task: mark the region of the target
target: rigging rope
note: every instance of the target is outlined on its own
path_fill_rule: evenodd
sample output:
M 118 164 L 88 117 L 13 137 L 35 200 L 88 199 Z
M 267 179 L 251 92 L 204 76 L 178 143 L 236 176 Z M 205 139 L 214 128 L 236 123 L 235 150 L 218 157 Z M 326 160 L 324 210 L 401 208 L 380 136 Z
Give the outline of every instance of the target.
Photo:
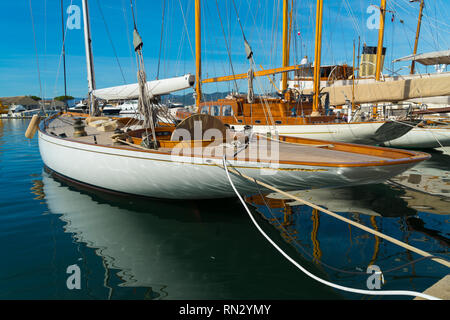
M 154 145 L 153 146 L 156 150 L 158 143 L 156 137 L 155 126 L 157 125 L 158 113 L 162 113 L 167 117 L 169 121 L 174 121 L 174 119 L 163 106 L 159 104 L 159 99 L 151 94 L 148 88 L 145 69 L 143 54 L 142 50 L 143 46 L 143 42 L 137 30 L 132 0 L 130 0 L 131 8 L 133 15 L 134 32 L 133 33 L 133 43 L 136 55 L 136 62 L 138 69 L 137 75 L 139 88 L 138 111 L 144 117 L 143 121 L 143 125 L 146 131 L 148 138 L 148 127 L 150 127 Z
M 127 84 L 118 56 L 112 39 L 107 23 L 102 10 L 101 5 L 99 0 L 97 0 L 97 3 L 101 17 L 103 21 L 108 38 L 110 43 L 113 50 L 114 55 L 119 68 L 124 84 Z
M 42 58 L 41 65 L 45 73 L 46 68 L 46 64 L 47 46 L 47 0 L 44 0 L 44 53 Z M 42 98 L 45 99 L 46 95 L 46 84 L 44 80 L 43 85 L 43 89 Z M 43 104 L 44 110 L 45 108 L 45 100 Z M 51 106 L 52 102 L 51 101 L 49 106 L 51 109 Z
M 235 74 L 235 73 L 232 61 L 230 49 L 228 45 L 224 28 L 222 21 L 218 4 L 218 2 L 219 1 L 215 0 L 217 11 L 223 34 L 226 47 L 229 61 L 231 68 L 233 77 Z M 235 81 L 233 81 L 235 88 L 236 93 L 239 93 L 239 90 L 236 79 L 232 79 Z
M 163 0 L 162 15 L 161 36 L 160 34 L 160 45 L 159 49 L 158 62 L 157 70 L 156 79 L 159 79 L 160 67 L 161 53 L 163 45 L 163 41 L 164 29 L 165 11 L 165 4 L 166 2 L 167 1 Z
M 233 5 L 235 10 L 236 16 L 237 14 L 237 19 L 239 23 L 240 28 L 242 33 L 242 35 L 245 41 L 246 41 L 246 39 L 244 31 L 242 26 L 241 21 L 239 17 L 238 11 L 234 0 L 232 0 Z
M 33 35 L 34 41 L 35 51 L 37 67 L 38 79 L 40 91 L 40 95 L 41 99 L 44 99 L 44 97 L 42 97 L 42 86 L 40 70 L 39 64 L 39 60 L 37 44 L 34 19 L 32 8 L 32 5 L 31 0 L 29 0 L 29 6 L 31 18 Z M 44 107 L 40 102 L 40 112 L 44 112 L 44 109 L 45 105 L 44 103 Z
M 195 56 L 194 52 L 190 38 L 189 33 L 187 26 L 186 20 L 182 4 L 181 5 L 181 0 L 179 0 L 180 9 L 182 14 L 183 21 L 185 30 L 188 40 L 192 56 L 192 58 L 195 58 Z
M 63 0 L 60 1 L 61 13 L 61 20 L 62 36 L 63 48 L 62 46 L 63 62 L 64 82 L 64 94 L 66 100 L 67 94 L 67 89 L 66 72 L 66 68 L 65 49 L 65 38 L 64 15 L 63 4 Z M 67 103 L 65 100 L 65 108 L 67 108 Z
M 135 12 L 134 14 L 133 0 L 130 0 L 131 11 L 132 13 L 132 17 L 134 29 L 137 29 L 136 25 Z
M 132 42 L 129 35 L 131 34 L 129 31 L 129 25 L 126 11 L 126 7 L 125 0 L 122 0 L 122 9 L 124 20 L 125 25 L 126 29 L 127 42 L 129 49 L 130 66 L 135 67 L 134 62 L 133 56 L 133 52 L 132 45 L 131 47 Z
M 250 64 L 250 69 L 248 73 L 248 101 L 252 106 L 253 100 L 253 70 L 257 69 L 254 59 L 253 53 L 251 48 L 245 36 L 245 33 L 243 29 L 237 8 L 234 0 L 232 0 L 235 11 L 239 24 L 243 38 L 246 54 Z M 272 127 L 276 135 L 279 135 L 276 128 L 276 124 L 271 113 L 271 110 L 266 98 L 264 97 L 259 97 L 260 101 L 263 101 L 262 105 L 264 114 L 266 119 L 266 122 L 272 132 Z M 262 92 L 264 91 L 261 83 L 259 77 L 255 77 L 260 90 Z M 253 114 L 251 111 L 251 115 L 253 118 Z M 244 123 L 245 121 L 245 115 L 244 117 Z
M 55 81 L 54 88 L 54 94 L 56 97 L 57 91 L 57 85 L 59 77 L 60 67 L 61 69 L 61 63 L 63 59 L 63 57 L 65 53 L 65 47 L 67 32 L 67 30 L 68 28 L 66 23 L 63 33 L 64 31 L 63 37 L 63 41 L 59 58 L 58 66 L 57 68 Z M 71 7 L 73 3 L 73 0 L 71 0 L 70 5 Z

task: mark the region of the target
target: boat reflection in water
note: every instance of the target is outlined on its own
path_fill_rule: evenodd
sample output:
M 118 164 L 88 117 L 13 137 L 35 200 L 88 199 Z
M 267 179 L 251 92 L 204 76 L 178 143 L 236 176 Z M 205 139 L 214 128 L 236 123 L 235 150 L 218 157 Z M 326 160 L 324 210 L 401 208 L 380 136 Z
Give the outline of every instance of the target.
M 420 164 L 389 180 L 395 184 L 396 184 L 404 187 L 412 191 L 417 191 L 426 194 L 434 195 L 443 198 L 450 198 L 450 156 L 446 149 L 450 149 L 450 147 L 437 150 L 431 153 L 432 158 L 423 163 Z M 423 203 L 423 205 L 433 204 L 432 202 Z M 446 211 L 450 210 L 448 201 Z
M 121 287 L 149 289 L 143 298 L 158 299 L 273 299 L 340 298 L 338 294 L 305 277 L 293 268 L 263 241 L 244 214 L 238 201 L 232 198 L 225 201 L 179 202 L 167 202 L 131 197 L 121 197 L 85 190 L 58 180 L 43 172 L 42 183 L 36 181 L 32 191 L 41 202 L 44 198 L 50 212 L 59 216 L 65 222 L 64 231 L 72 234 L 77 243 L 84 243 L 102 259 L 105 275 L 104 287 L 112 288 L 108 298 L 118 298 Z M 116 272 L 122 282 L 115 287 L 109 277 Z M 103 278 L 101 273 L 90 277 Z M 82 270 L 82 275 L 93 271 Z M 310 288 L 305 291 L 298 288 Z
M 282 238 L 294 248 L 305 259 L 315 262 L 327 275 L 329 279 L 339 284 L 361 288 L 361 280 L 367 279 L 366 268 L 373 264 L 380 267 L 386 281 L 382 289 L 403 290 L 421 290 L 430 286 L 447 274 L 448 270 L 439 264 L 426 260 L 408 264 L 420 257 L 377 237 L 342 222 L 280 194 L 272 193 L 265 195 L 256 195 L 246 198 L 247 202 L 253 205 L 263 218 L 278 230 Z M 449 168 L 448 155 L 437 152 L 430 161 L 416 167 L 406 174 L 434 174 L 433 179 L 422 179 L 423 184 L 416 190 L 406 188 L 397 182 L 403 177 L 397 177 L 395 185 L 390 183 L 364 186 L 333 189 L 307 190 L 290 192 L 298 197 L 335 212 L 360 223 L 436 255 L 448 257 L 450 242 L 449 216 L 450 212 L 450 199 L 444 195 L 449 186 L 447 173 Z M 423 191 L 433 189 L 425 184 L 431 180 L 434 186 L 440 185 L 440 193 L 429 194 Z
M 143 298 L 158 299 L 285 299 L 366 298 L 358 295 L 335 291 L 307 277 L 291 265 L 268 244 L 255 229 L 237 200 L 164 202 L 132 197 L 121 197 L 85 189 L 55 179 L 44 172 L 42 181 L 36 180 L 32 190 L 37 200 L 46 202 L 51 213 L 60 215 L 60 219 L 65 222 L 65 232 L 71 233 L 76 241 L 94 249 L 97 256 L 101 258 L 104 269 L 104 286 L 111 288 L 109 298 L 115 298 L 120 288 L 143 288 L 148 290 Z M 448 273 L 447 269 L 439 264 L 426 260 L 410 263 L 420 257 L 392 244 L 310 208 L 274 194 L 247 196 L 247 200 L 256 210 L 260 223 L 269 235 L 293 258 L 313 273 L 337 284 L 366 289 L 367 267 L 372 264 L 379 266 L 384 273 L 384 290 L 408 290 L 423 291 Z M 448 227 L 449 200 L 441 194 L 435 195 L 405 188 L 397 184 L 382 184 L 325 190 L 321 189 L 293 192 L 298 196 L 433 254 L 448 257 L 450 231 Z M 448 155 L 436 153 L 431 160 L 415 171 L 448 170 Z M 121 282 L 115 286 L 109 280 L 112 273 L 117 274 Z M 435 171 L 434 175 L 445 181 L 446 176 Z

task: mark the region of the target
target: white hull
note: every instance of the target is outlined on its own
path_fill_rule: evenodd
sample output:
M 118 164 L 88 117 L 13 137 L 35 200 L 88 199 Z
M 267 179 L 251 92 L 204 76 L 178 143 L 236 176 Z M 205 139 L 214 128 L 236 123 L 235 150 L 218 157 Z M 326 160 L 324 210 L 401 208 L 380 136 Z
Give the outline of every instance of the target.
M 294 137 L 325 140 L 329 141 L 373 145 L 379 144 L 385 141 L 391 140 L 401 136 L 411 128 L 400 123 L 388 122 L 365 122 L 363 123 L 345 123 L 325 124 L 303 125 L 278 125 L 276 128 L 279 134 Z M 252 128 L 254 132 L 265 134 L 271 131 L 271 127 L 263 125 L 254 125 Z M 237 131 L 244 129 L 244 125 L 233 125 Z
M 235 196 L 223 169 L 214 164 L 221 164 L 221 159 L 211 158 L 202 163 L 192 163 L 192 158 L 161 153 L 143 151 L 89 144 L 60 138 L 44 133 L 39 130 L 39 146 L 42 159 L 49 169 L 72 180 L 95 187 L 117 192 L 159 198 L 190 199 L 221 198 Z M 398 163 L 394 161 L 385 165 L 359 166 L 293 165 L 280 163 L 277 169 L 270 168 L 268 163 L 235 160 L 229 162 L 233 167 L 247 175 L 284 190 L 293 190 L 328 187 L 334 187 L 375 183 L 381 182 L 404 171 L 413 166 L 415 162 Z M 233 176 L 233 181 L 241 193 L 257 193 L 258 189 L 255 184 L 244 179 Z M 267 166 L 262 170 L 261 165 Z
M 445 127 L 441 128 L 414 128 L 409 132 L 401 137 L 394 140 L 388 141 L 382 144 L 387 147 L 408 148 L 434 148 L 445 147 L 450 146 L 450 127 Z
M 137 117 L 138 113 L 137 115 L 137 110 L 122 110 L 118 113 L 121 115 L 136 115 Z
M 118 112 L 122 115 L 138 115 L 138 103 L 137 101 L 133 101 L 131 102 L 127 102 L 122 104 L 117 107 L 120 108 L 120 112 Z

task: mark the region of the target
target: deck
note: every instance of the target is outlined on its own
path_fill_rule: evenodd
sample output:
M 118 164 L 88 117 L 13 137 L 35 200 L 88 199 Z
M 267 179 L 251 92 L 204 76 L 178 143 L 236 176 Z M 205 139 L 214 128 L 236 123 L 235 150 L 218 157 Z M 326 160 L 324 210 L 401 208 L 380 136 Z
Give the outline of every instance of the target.
M 337 166 L 345 164 L 355 164 L 380 163 L 394 159 L 403 158 L 407 158 L 405 150 L 394 157 L 395 151 L 371 152 L 366 151 L 376 150 L 375 147 L 356 146 L 354 151 L 351 147 L 342 148 L 342 144 L 323 141 L 318 141 L 310 145 L 303 145 L 290 142 L 281 142 L 260 137 L 259 139 L 254 138 L 253 142 L 245 149 L 242 148 L 243 144 L 237 147 L 217 140 L 213 142 L 206 147 L 182 148 L 159 148 L 158 150 L 146 149 L 138 145 L 131 145 L 114 141 L 112 137 L 115 132 L 110 132 L 100 131 L 96 128 L 89 126 L 85 126 L 86 136 L 78 137 L 73 136 L 74 132 L 73 125 L 74 121 L 73 117 L 62 116 L 57 118 L 50 122 L 47 128 L 47 133 L 63 138 L 90 144 L 96 144 L 108 147 L 118 147 L 124 149 L 173 154 L 194 157 L 203 157 L 222 158 L 225 151 L 227 159 L 233 159 L 238 150 L 240 150 L 237 156 L 237 160 L 255 160 L 265 162 L 280 162 L 297 164 L 299 163 L 324 164 L 329 164 Z M 362 153 L 359 149 L 365 150 Z M 255 143 L 257 139 L 259 143 Z

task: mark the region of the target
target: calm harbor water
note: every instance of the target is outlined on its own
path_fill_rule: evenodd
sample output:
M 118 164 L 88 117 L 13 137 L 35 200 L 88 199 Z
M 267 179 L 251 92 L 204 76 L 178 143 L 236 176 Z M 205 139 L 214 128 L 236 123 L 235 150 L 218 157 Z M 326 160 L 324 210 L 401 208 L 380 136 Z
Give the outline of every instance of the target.
M 381 297 L 355 295 L 331 289 L 307 277 L 280 255 L 257 231 L 237 199 L 207 201 L 175 202 L 119 197 L 83 189 L 55 179 L 45 172 L 39 153 L 37 138 L 30 141 L 24 138 L 28 120 L 3 120 L 0 127 L 0 299 L 381 299 Z M 429 260 L 407 264 L 421 257 L 309 208 L 291 202 L 276 195 L 248 195 L 247 200 L 258 222 L 277 244 L 309 271 L 336 284 L 365 289 L 368 276 L 366 269 L 371 264 L 379 266 L 384 273 L 385 282 L 381 289 L 423 291 L 448 273 L 447 268 Z M 450 214 L 450 155 L 437 151 L 432 153 L 432 158 L 390 183 L 329 190 L 317 190 L 297 193 L 304 198 L 433 254 L 449 258 L 450 234 L 449 222 Z M 66 269 L 73 264 L 80 268 L 81 289 L 69 290 L 66 283 L 69 276 Z M 390 297 L 397 299 L 411 299 L 407 297 Z

